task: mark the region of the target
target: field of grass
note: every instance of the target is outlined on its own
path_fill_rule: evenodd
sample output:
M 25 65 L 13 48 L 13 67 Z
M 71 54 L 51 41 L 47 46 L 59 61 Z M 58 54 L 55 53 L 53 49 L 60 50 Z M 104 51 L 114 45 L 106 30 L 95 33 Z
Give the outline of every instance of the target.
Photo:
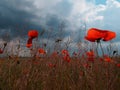
M 115 44 L 114 46 L 111 42 L 104 51 L 104 49 L 101 43 L 99 38 L 94 40 L 95 43 L 89 44 L 87 42 L 81 43 L 76 43 L 76 47 L 77 51 L 71 50 L 73 49 L 71 45 L 70 47 L 71 40 L 70 42 L 69 38 L 67 42 L 62 42 L 62 39 L 58 39 L 53 42 L 51 47 L 50 48 L 48 42 L 44 43 L 44 42 L 39 44 L 38 41 L 38 31 L 30 31 L 30 33 L 28 33 L 28 38 L 27 43 L 26 45 L 27 49 L 24 48 L 24 43 L 21 43 L 19 39 L 11 43 L 5 42 L 3 42 L 3 46 L 1 43 L 0 55 L 1 53 L 0 64 L 0 90 L 120 90 L 120 59 L 118 51 Z M 30 57 L 28 58 L 23 58 L 25 57 Z M 37 38 L 34 40 L 32 39 Z M 93 40 L 92 38 L 90 41 Z M 103 39 L 103 37 L 100 38 Z
M 103 61 L 99 58 L 97 58 L 92 62 L 80 57 L 75 57 L 70 59 L 72 60 L 69 62 L 64 61 L 61 57 L 54 57 L 56 58 L 50 57 L 46 57 L 42 58 L 16 58 L 0 58 L 0 90 L 120 90 L 120 66 L 113 62 L 115 61 L 119 62 L 120 58 L 118 57 L 112 59 L 112 62 L 107 62 Z

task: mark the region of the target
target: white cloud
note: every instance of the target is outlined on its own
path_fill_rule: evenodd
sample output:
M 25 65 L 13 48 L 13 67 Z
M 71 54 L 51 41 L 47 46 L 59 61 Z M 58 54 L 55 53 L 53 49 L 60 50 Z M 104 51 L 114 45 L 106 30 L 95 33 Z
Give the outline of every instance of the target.
M 35 4 L 36 8 L 41 9 L 45 9 L 43 8 L 48 9 L 48 7 L 52 7 L 61 1 L 63 0 L 46 0 L 48 1 L 44 0 L 34 0 L 34 6 Z
M 120 2 L 119 2 L 116 0 L 107 0 L 105 5 L 100 6 L 102 5 L 93 5 L 97 8 L 93 10 L 95 10 L 93 17 L 94 16 L 95 16 L 93 20 L 91 17 L 91 21 L 93 22 L 88 23 L 88 28 L 93 27 L 97 27 L 103 29 L 111 30 L 117 32 L 117 40 L 119 37 L 118 33 L 119 35 L 119 31 L 120 27 L 119 29 L 120 23 L 119 24 L 120 18 L 119 19 L 120 12 Z
M 114 8 L 114 6 L 119 8 L 120 6 L 120 2 L 119 2 L 116 0 L 107 0 L 106 3 L 108 8 Z

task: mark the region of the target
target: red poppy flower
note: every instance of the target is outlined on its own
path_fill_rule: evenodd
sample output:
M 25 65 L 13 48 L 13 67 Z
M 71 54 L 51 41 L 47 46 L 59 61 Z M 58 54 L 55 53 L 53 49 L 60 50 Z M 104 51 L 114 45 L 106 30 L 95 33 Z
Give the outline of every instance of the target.
M 104 32 L 96 28 L 92 28 L 88 30 L 87 35 L 86 37 L 85 35 L 85 39 L 91 41 L 91 42 L 95 42 L 96 40 L 101 39 L 105 36 L 105 33 L 102 33 Z
M 0 54 L 4 53 L 2 52 L 4 51 L 0 49 Z
M 68 50 L 63 50 L 60 52 L 64 55 L 69 55 L 69 54 Z
M 94 56 L 94 51 L 92 50 L 86 53 L 88 57 L 89 56 Z
M 38 31 L 36 30 L 31 30 L 28 32 L 28 36 L 31 38 L 35 38 L 38 37 Z
M 108 41 L 114 39 L 116 37 L 116 33 L 111 31 L 106 31 L 106 34 L 103 40 L 104 41 Z
M 30 30 L 28 33 L 29 38 L 27 42 L 26 47 L 30 48 L 32 45 L 32 40 L 37 37 L 38 37 L 38 31 L 34 30 Z
M 44 49 L 40 48 L 38 49 L 40 50 L 38 50 L 40 54 L 46 54 L 46 51 Z
M 30 48 L 32 45 L 33 44 L 26 44 L 26 47 Z
M 63 60 L 68 62 L 68 64 L 71 60 L 69 56 L 65 55 L 64 57 L 63 55 Z
M 86 37 L 85 35 L 85 39 L 89 41 L 94 42 L 97 40 L 101 40 L 102 38 L 103 41 L 107 41 L 111 40 L 116 37 L 116 33 L 108 30 L 101 30 L 96 28 L 92 28 L 88 30 L 87 35 Z
M 95 55 L 93 50 L 90 51 L 86 53 L 88 61 L 94 61 L 94 57 Z
M 104 55 L 104 61 L 109 62 L 111 62 L 112 61 L 110 57 L 108 55 Z

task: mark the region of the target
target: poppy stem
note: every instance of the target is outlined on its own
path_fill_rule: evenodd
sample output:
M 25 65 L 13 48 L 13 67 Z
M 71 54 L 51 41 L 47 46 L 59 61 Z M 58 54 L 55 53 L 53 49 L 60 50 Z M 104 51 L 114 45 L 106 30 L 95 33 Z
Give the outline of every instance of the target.
M 101 42 L 98 43 L 100 43 L 100 47 L 102 52 L 103 57 L 104 56 L 104 52 Z
M 96 50 L 97 56 L 98 57 L 99 57 L 98 48 L 99 44 L 101 39 L 99 38 L 96 40 L 97 44 Z
M 3 52 L 6 46 L 7 46 L 7 42 L 5 44 L 4 42 Z
M 4 46 L 3 48 L 3 52 L 4 50 L 6 46 Z
M 96 51 L 97 57 L 99 57 L 98 50 L 98 43 L 99 45 L 98 41 L 97 44 Z

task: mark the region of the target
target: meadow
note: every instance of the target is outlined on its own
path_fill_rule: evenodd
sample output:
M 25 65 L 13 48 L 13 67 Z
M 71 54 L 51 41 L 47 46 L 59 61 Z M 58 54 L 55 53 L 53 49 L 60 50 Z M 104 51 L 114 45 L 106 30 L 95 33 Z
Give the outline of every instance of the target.
M 82 45 L 78 45 L 78 51 L 80 52 L 75 51 L 71 54 L 69 50 L 69 43 L 66 44 L 67 48 L 61 47 L 64 49 L 60 49 L 60 47 L 62 40 L 59 40 L 55 41 L 57 50 L 55 49 L 50 53 L 45 50 L 46 46 L 44 43 L 44 47 L 41 47 L 37 46 L 37 38 L 35 42 L 34 39 L 38 37 L 38 32 L 34 30 L 34 31 L 28 33 L 29 38 L 26 44 L 26 47 L 30 54 L 30 56 L 28 57 L 21 57 L 19 56 L 19 52 L 22 48 L 20 43 L 12 48 L 11 51 L 7 51 L 8 45 L 10 43 L 3 43 L 2 47 L 0 50 L 0 54 L 6 54 L 6 56 L 1 56 L 0 59 L 0 90 L 120 90 L 120 58 L 117 51 L 114 50 L 113 47 L 108 48 L 108 52 L 112 53 L 111 54 L 107 53 L 104 52 L 102 45 L 100 41 L 102 38 L 104 41 L 108 41 L 114 38 L 115 38 L 115 36 L 114 32 L 107 31 L 101 32 L 100 30 L 100 35 L 98 35 L 93 38 L 94 34 L 93 35 L 93 31 L 91 36 L 89 36 L 89 32 L 87 37 L 85 37 L 88 41 L 92 42 L 92 49 L 87 43 L 86 45 L 88 46 L 84 46 L 85 48 L 82 47 Z M 99 46 L 102 52 L 102 55 L 99 55 L 98 46 Z M 16 49 L 16 54 L 15 56 L 13 51 Z M 93 45 L 94 43 L 95 47 Z M 34 42 L 31 41 L 33 40 Z
M 120 88 L 120 65 L 118 65 L 113 62 L 107 62 L 103 61 L 99 58 L 96 58 L 94 62 L 85 61 L 85 59 L 76 57 L 72 58 L 70 63 L 67 62 L 62 60 L 62 58 L 60 57 L 52 58 L 47 57 L 43 58 L 36 58 L 38 59 L 32 58 L 8 58 L 1 58 L 0 61 L 0 90 L 119 90 Z M 119 57 L 116 57 L 111 60 L 119 61 L 120 59 Z

